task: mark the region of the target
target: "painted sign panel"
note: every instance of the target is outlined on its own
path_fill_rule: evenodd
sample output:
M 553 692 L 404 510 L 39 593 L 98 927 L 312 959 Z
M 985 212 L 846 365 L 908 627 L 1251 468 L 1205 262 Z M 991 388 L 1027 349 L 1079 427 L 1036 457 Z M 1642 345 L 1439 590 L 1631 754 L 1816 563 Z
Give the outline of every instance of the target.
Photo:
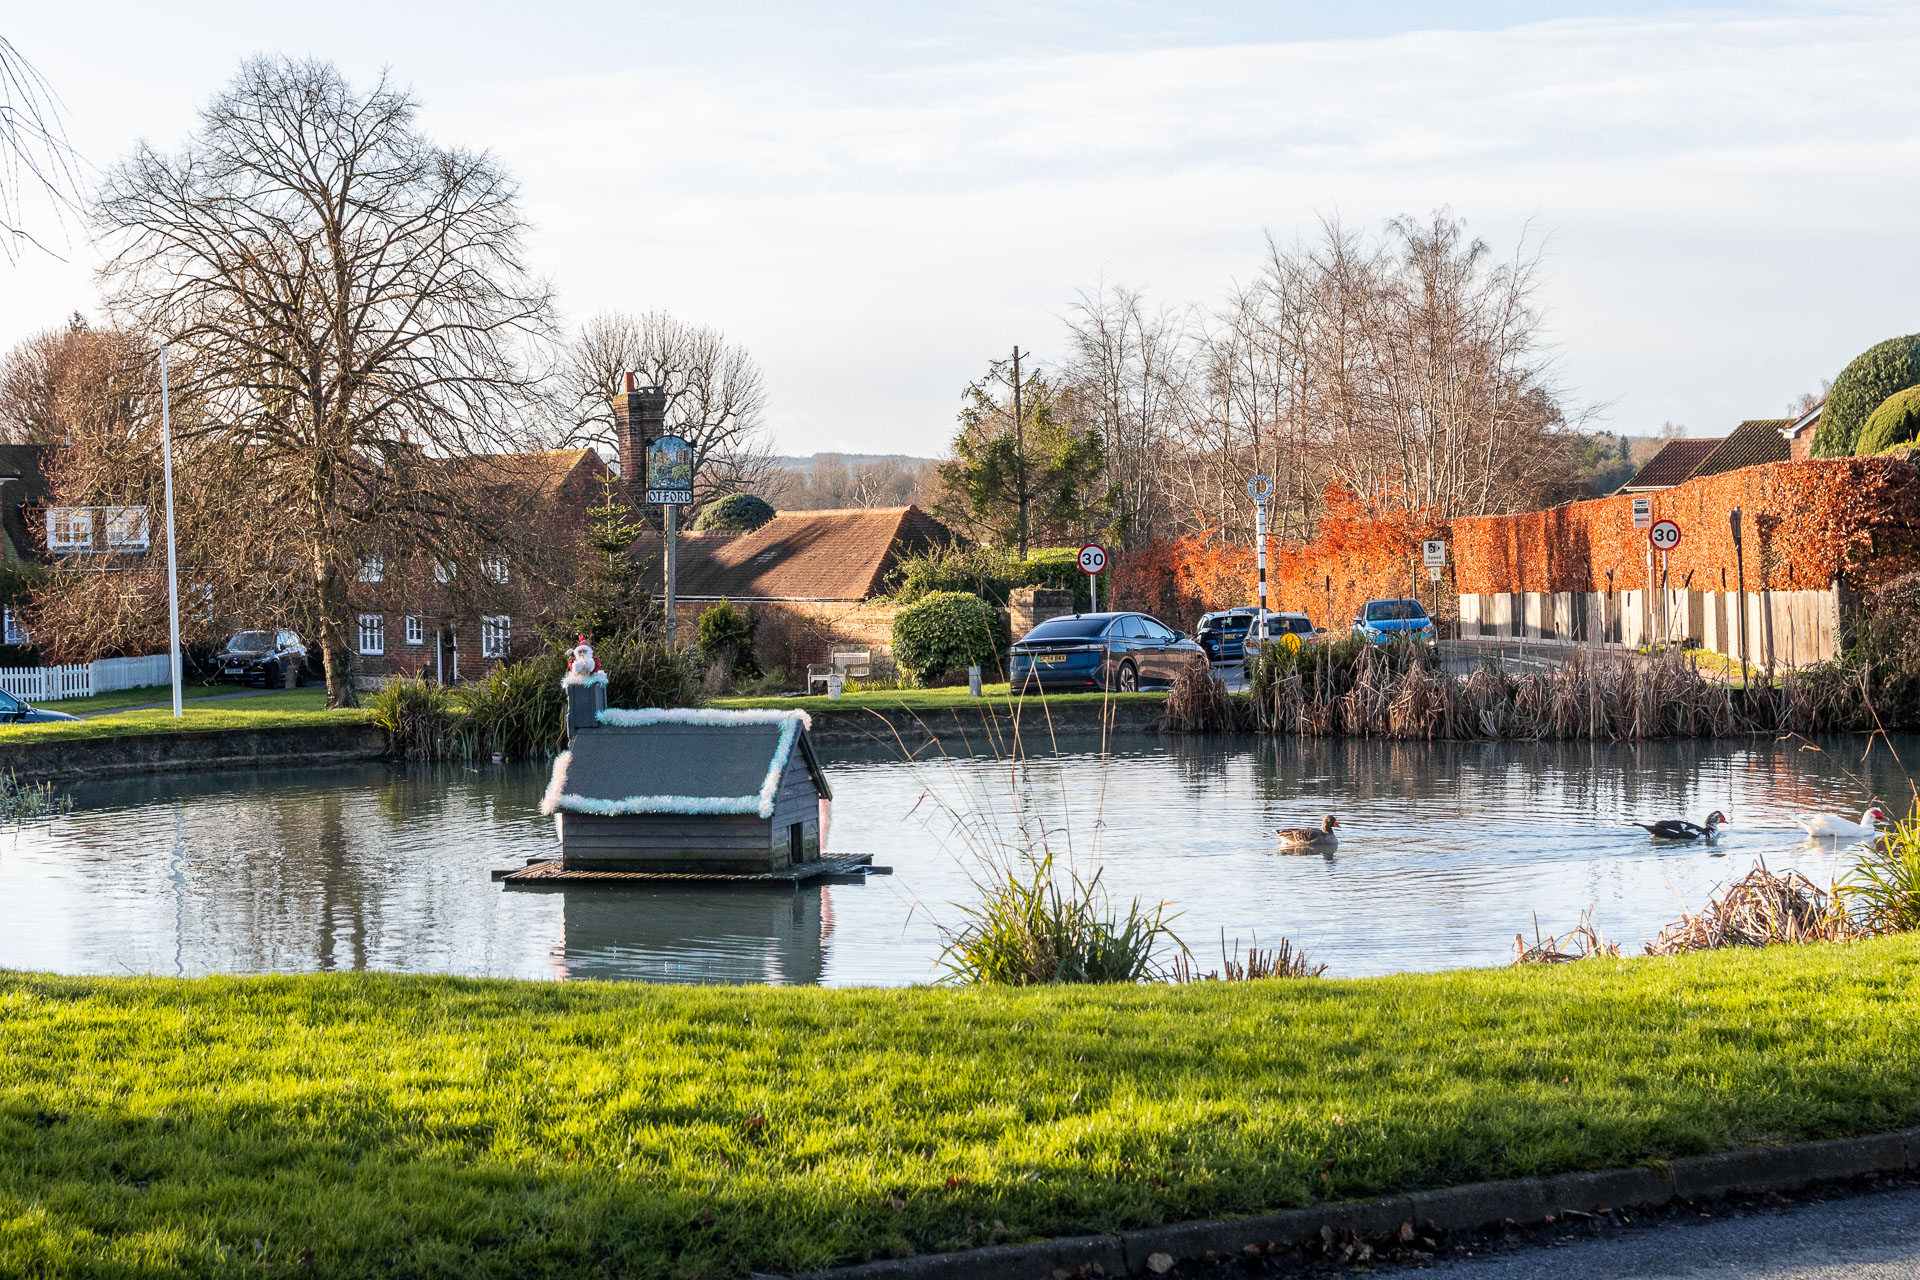
M 690 505 L 693 501 L 693 452 L 688 442 L 678 436 L 662 436 L 648 446 L 646 457 L 646 502 L 667 505 Z

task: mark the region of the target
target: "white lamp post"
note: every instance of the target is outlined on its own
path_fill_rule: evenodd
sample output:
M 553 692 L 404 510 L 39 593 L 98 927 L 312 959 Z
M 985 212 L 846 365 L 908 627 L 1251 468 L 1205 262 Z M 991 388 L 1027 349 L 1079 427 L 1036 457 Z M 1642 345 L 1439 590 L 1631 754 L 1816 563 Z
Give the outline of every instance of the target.
M 171 643 L 170 658 L 173 715 L 176 719 L 183 718 L 182 667 L 174 517 L 173 484 L 171 462 L 170 411 L 168 387 L 167 346 L 163 344 L 160 350 L 161 393 L 163 416 L 163 448 L 165 511 L 168 563 L 169 606 Z

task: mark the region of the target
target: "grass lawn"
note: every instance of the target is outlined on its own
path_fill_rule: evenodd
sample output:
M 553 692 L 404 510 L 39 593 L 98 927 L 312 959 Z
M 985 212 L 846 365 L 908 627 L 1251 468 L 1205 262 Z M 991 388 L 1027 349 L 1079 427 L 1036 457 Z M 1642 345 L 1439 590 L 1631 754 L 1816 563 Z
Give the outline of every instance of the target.
M 710 706 L 732 709 L 753 708 L 800 709 L 816 711 L 855 712 L 868 709 L 881 710 L 937 711 L 989 705 L 1004 712 L 1017 703 L 1030 713 L 1040 714 L 1042 705 L 1096 705 L 1108 701 L 1119 703 L 1165 703 L 1166 692 L 1119 694 L 1101 692 L 1032 694 L 1013 700 L 1006 682 L 983 684 L 983 699 L 973 699 L 965 686 L 925 689 L 877 690 L 847 693 L 837 700 L 821 696 L 797 697 L 731 697 L 712 699 Z
M 171 702 L 171 691 L 169 685 L 122 690 L 81 698 L 74 698 L 35 704 L 46 709 L 80 715 L 113 710 L 155 702 Z M 195 682 L 182 683 L 183 701 L 232 694 L 245 691 L 242 687 L 230 685 L 206 685 Z
M 201 730 L 229 730 L 334 724 L 365 719 L 365 712 L 358 709 L 327 711 L 324 689 L 281 690 L 256 697 L 213 702 L 198 701 L 185 705 L 182 719 L 173 718 L 171 706 L 115 713 L 79 721 L 0 726 L 0 742 L 48 741 Z M 48 709 L 65 710 L 79 699 L 66 704 L 48 703 Z
M 357 975 L 187 980 L 0 975 L 0 1274 L 226 1275 L 262 1264 L 334 1276 L 740 1275 L 987 1241 L 1117 1228 L 1477 1180 L 1651 1161 L 1751 1144 L 1893 1129 L 1920 1121 L 1920 938 L 1388 978 L 1168 987 L 832 991 L 509 982 Z

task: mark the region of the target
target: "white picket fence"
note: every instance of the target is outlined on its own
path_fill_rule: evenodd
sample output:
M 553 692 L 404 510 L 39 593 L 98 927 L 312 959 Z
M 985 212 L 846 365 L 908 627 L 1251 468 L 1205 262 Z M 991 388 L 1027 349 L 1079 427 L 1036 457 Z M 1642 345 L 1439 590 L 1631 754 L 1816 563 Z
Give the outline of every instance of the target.
M 169 655 L 159 654 L 141 657 L 97 660 L 91 663 L 39 668 L 0 668 L 0 690 L 30 703 L 48 702 L 126 689 L 157 686 L 171 683 Z

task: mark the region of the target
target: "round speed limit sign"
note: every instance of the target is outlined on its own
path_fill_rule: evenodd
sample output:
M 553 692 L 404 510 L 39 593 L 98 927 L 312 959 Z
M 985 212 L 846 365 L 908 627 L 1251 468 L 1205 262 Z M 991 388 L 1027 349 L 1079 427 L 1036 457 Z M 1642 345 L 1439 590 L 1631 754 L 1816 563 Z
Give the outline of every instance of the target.
M 1668 552 L 1676 548 L 1681 540 L 1681 531 L 1678 525 L 1672 521 L 1663 519 L 1656 522 L 1649 529 L 1648 536 L 1650 543 L 1655 550 Z
M 1104 570 L 1107 560 L 1107 553 L 1100 544 L 1087 544 L 1080 549 L 1078 557 L 1078 568 L 1089 575 L 1097 575 Z

